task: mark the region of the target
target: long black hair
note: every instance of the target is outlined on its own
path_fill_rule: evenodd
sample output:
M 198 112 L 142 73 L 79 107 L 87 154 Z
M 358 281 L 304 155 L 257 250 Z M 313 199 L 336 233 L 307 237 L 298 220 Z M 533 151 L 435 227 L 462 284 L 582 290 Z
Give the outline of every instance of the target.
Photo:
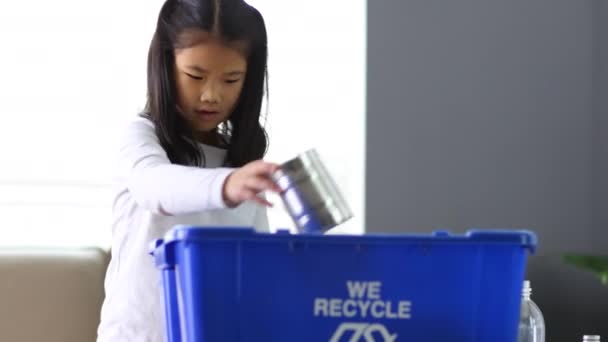
M 268 147 L 268 140 L 266 132 L 260 121 L 263 97 L 267 92 L 267 35 L 263 17 L 257 10 L 242 0 L 166 0 L 160 11 L 156 29 L 149 49 L 147 73 L 147 103 L 143 115 L 153 121 L 160 142 L 172 163 L 187 165 L 204 166 L 204 157 L 184 119 L 177 112 L 177 97 L 175 79 L 175 49 L 184 48 L 196 44 L 192 41 L 182 39 L 184 32 L 200 30 L 211 33 L 226 42 L 245 42 L 247 49 L 247 70 L 243 87 L 237 105 L 226 123 L 218 126 L 218 133 L 227 137 L 227 153 L 225 164 L 234 167 L 239 167 L 249 162 L 263 157 Z

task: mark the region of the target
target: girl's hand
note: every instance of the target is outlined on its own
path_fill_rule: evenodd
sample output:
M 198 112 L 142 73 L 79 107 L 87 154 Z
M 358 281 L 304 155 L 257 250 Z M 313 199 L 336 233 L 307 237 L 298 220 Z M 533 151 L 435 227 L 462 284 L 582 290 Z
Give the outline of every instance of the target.
M 226 204 L 230 207 L 235 207 L 247 200 L 252 200 L 260 204 L 271 208 L 273 204 L 257 195 L 263 191 L 270 190 L 276 192 L 280 192 L 280 188 L 272 181 L 271 174 L 277 170 L 279 166 L 275 164 L 262 161 L 263 160 L 257 160 L 247 164 L 231 173 L 225 180 L 223 188 L 223 198 Z

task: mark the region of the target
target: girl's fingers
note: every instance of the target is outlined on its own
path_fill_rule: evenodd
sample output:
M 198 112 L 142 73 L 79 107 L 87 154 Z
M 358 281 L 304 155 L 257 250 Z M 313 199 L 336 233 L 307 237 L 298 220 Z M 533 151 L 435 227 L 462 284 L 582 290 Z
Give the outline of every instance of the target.
M 248 179 L 246 183 L 246 187 L 251 190 L 254 190 L 256 194 L 263 191 L 270 190 L 276 192 L 281 192 L 280 188 L 272 181 L 267 178 L 258 176 L 258 177 Z
M 250 170 L 253 174 L 257 175 L 261 175 L 268 176 L 275 172 L 279 167 L 279 165 L 267 162 L 260 160 L 253 162 L 250 165 Z
M 249 192 L 246 199 L 251 200 L 261 205 L 271 208 L 273 207 L 273 204 L 265 199 L 259 196 L 254 192 Z

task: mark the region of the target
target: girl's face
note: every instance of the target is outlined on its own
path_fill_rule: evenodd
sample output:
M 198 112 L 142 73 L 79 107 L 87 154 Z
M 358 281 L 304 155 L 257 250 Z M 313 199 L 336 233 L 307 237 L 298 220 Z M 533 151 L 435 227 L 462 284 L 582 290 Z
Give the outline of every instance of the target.
M 197 44 L 190 47 L 175 50 L 175 76 L 179 110 L 180 114 L 194 132 L 196 137 L 200 142 L 212 144 L 218 143 L 215 131 L 219 124 L 227 120 L 237 105 L 243 86 L 247 70 L 247 61 L 244 49 L 237 45 L 231 46 L 216 39 L 206 33 L 203 39 L 198 39 Z

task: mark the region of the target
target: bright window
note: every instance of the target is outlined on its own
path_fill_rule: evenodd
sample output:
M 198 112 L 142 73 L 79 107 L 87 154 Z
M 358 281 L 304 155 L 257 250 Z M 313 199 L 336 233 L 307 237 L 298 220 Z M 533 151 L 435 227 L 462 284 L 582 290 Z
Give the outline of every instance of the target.
M 109 186 L 116 128 L 142 109 L 145 98 L 145 66 L 148 47 L 162 0 L 110 0 L 102 1 L 70 0 L 33 0 L 25 2 L 0 2 L 0 40 L 3 44 L 0 60 L 0 110 L 3 120 L 0 130 L 0 149 L 3 158 L 0 170 L 0 212 L 3 221 L 1 245 L 108 245 L 110 240 L 110 214 L 111 194 Z M 250 0 L 266 17 L 269 36 L 269 58 L 270 86 L 269 126 L 271 143 L 268 159 L 279 163 L 313 146 L 320 152 L 356 214 L 355 218 L 341 227 L 340 231 L 354 233 L 363 232 L 365 80 L 365 0 L 334 1 Z M 272 227 L 291 227 L 291 223 L 280 204 L 269 212 Z

